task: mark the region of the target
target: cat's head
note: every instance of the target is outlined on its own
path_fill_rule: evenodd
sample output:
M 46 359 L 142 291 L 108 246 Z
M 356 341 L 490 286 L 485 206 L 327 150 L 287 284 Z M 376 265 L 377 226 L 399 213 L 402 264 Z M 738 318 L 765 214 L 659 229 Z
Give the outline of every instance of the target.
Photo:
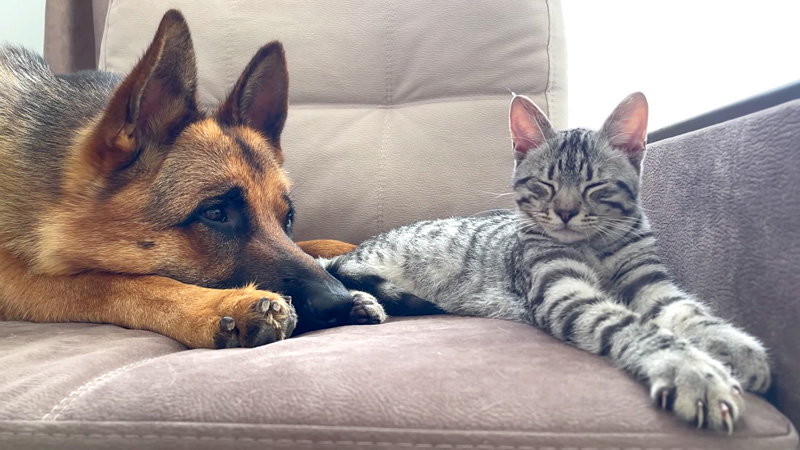
M 552 238 L 564 243 L 586 241 L 599 236 L 612 240 L 626 231 L 641 214 L 638 204 L 639 175 L 646 138 L 648 107 L 645 95 L 637 92 L 625 98 L 613 111 L 599 131 L 581 129 L 555 130 L 543 112 L 529 98 L 514 95 L 510 109 L 510 126 L 516 161 L 513 183 L 516 202 L 523 218 L 534 222 Z

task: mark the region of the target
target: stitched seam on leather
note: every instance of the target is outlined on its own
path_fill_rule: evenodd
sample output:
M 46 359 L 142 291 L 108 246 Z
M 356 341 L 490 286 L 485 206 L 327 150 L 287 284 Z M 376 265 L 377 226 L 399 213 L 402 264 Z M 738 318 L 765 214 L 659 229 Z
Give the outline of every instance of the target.
M 548 37 L 546 51 L 548 67 L 547 72 L 547 79 L 544 92 L 546 108 L 547 108 L 547 115 L 552 121 L 550 108 L 551 107 L 549 95 L 551 79 L 552 75 L 551 74 L 552 63 L 551 58 L 551 36 L 552 28 L 551 19 L 552 21 L 550 6 L 550 1 L 546 0 L 548 24 L 547 33 Z
M 574 436 L 640 436 L 663 437 L 672 435 L 667 432 L 648 431 L 634 432 L 617 430 L 607 431 L 578 431 L 560 430 L 552 431 L 520 430 L 491 430 L 474 428 L 468 429 L 448 428 L 444 429 L 436 428 L 369 426 L 302 424 L 247 423 L 237 422 L 229 422 L 149 420 L 91 420 L 76 419 L 54 423 L 48 423 L 45 427 L 57 427 L 81 425 L 90 426 L 111 426 L 128 425 L 145 426 L 158 425 L 181 426 L 202 426 L 205 431 L 215 427 L 228 428 L 243 428 L 267 431 L 274 434 L 278 430 L 292 432 L 309 430 L 320 431 L 353 432 L 408 432 L 420 434 L 431 433 L 445 433 L 449 435 L 472 434 L 478 433 L 492 437 L 512 435 L 537 436 L 547 436 L 564 433 Z M 780 412 L 775 419 L 781 422 L 784 428 L 776 433 L 759 432 L 746 434 L 738 431 L 726 440 L 748 439 L 775 439 L 797 434 L 791 421 Z M 42 426 L 40 420 L 22 419 L 0 419 L 0 426 L 8 428 L 31 426 Z M 157 359 L 167 355 L 152 358 Z
M 96 387 L 116 376 L 155 359 L 157 357 L 153 357 L 129 364 L 103 374 L 82 385 L 77 389 L 73 391 L 52 408 L 50 412 L 44 415 L 41 420 L 44 421 L 56 421 L 61 414 L 75 401 Z
M 103 35 L 100 39 L 104 39 L 108 34 L 110 27 L 110 23 L 111 11 L 114 5 L 114 0 L 111 0 L 108 5 L 104 27 Z M 102 45 L 102 40 L 101 43 L 103 51 L 103 70 L 108 70 L 107 56 L 108 52 L 108 40 L 105 40 L 105 45 Z M 99 68 L 99 61 L 98 66 Z
M 473 435 L 477 433 L 485 437 L 522 436 L 551 436 L 555 434 L 565 433 L 572 436 L 614 436 L 618 437 L 633 436 L 668 437 L 671 433 L 655 432 L 626 432 L 617 430 L 608 432 L 544 431 L 522 430 L 510 431 L 506 430 L 462 429 L 411 428 L 395 427 L 335 425 L 317 425 L 311 424 L 295 425 L 260 423 L 256 424 L 250 423 L 211 422 L 203 421 L 188 422 L 184 421 L 140 421 L 71 420 L 44 425 L 48 427 L 59 427 L 80 425 L 105 426 L 134 425 L 140 426 L 151 425 L 180 425 L 203 426 L 205 431 L 216 427 L 240 427 L 255 430 L 265 431 L 271 434 L 278 432 L 294 432 L 307 430 L 366 433 L 383 432 L 397 432 L 422 434 L 433 433 L 443 433 L 457 436 L 463 433 Z M 735 434 L 726 438 L 730 441 L 760 439 L 778 439 L 797 435 L 793 425 L 786 416 L 779 414 L 777 418 L 786 427 L 778 433 Z M 9 427 L 40 426 L 42 422 L 34 420 L 5 419 L 0 421 L 0 426 Z M 60 434 L 41 432 L 22 432 L 0 431 L 0 433 L 23 433 Z M 158 434 L 152 433 L 130 433 L 144 436 Z M 96 433 L 100 435 L 108 435 L 120 433 Z M 184 435 L 177 433 L 168 433 L 165 435 Z M 162 355 L 152 359 L 157 359 L 168 355 Z
M 376 233 L 382 232 L 384 227 L 384 220 L 383 215 L 385 207 L 384 190 L 384 183 L 386 160 L 386 153 L 388 150 L 388 134 L 390 118 L 390 112 L 393 94 L 392 78 L 393 64 L 392 60 L 393 44 L 393 0 L 387 0 L 387 27 L 385 55 L 386 60 L 385 71 L 385 82 L 386 86 L 385 99 L 386 110 L 384 118 L 379 158 L 379 163 L 377 183 L 377 196 Z
M 232 45 L 234 33 L 233 27 L 236 22 L 234 19 L 230 21 L 226 21 L 228 25 L 228 28 L 223 27 L 225 38 L 225 42 L 228 42 L 224 53 L 226 61 L 223 71 L 223 81 L 224 79 L 223 89 L 228 89 L 233 90 L 233 83 L 238 81 L 238 76 L 234 79 L 232 74 L 231 69 L 235 60 L 234 53 L 239 53 L 232 50 Z M 245 62 L 245 66 L 241 68 L 243 74 L 248 62 Z M 227 93 L 223 90 L 223 102 Z M 229 5 L 230 8 L 238 7 L 238 5 Z
M 382 447 L 394 445 L 413 448 L 455 449 L 518 450 L 604 450 L 619 449 L 619 447 L 580 447 L 572 446 L 566 447 L 544 446 L 540 447 L 536 446 L 501 444 L 497 445 L 487 444 L 443 444 L 381 441 L 351 440 L 315 440 L 309 439 L 271 438 L 225 437 L 168 434 L 164 435 L 154 434 L 88 433 L 55 433 L 33 432 L 0 432 L 0 436 L 34 436 L 64 438 L 109 438 L 150 440 L 155 439 L 205 441 L 246 442 L 270 443 L 275 444 L 339 446 L 355 446 L 362 447 L 369 446 Z M 626 450 L 703 450 L 708 447 L 653 447 L 648 445 L 647 447 L 625 447 Z

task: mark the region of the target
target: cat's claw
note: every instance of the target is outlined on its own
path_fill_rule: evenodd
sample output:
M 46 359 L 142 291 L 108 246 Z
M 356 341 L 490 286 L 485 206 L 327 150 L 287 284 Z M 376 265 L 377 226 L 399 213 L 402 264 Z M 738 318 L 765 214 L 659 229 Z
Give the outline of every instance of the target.
M 734 421 L 730 405 L 724 401 L 719 401 L 719 408 L 722 422 L 728 435 L 732 434 L 734 430 Z M 702 429 L 705 425 L 706 415 L 706 405 L 702 400 L 698 400 L 696 404 L 696 425 L 698 429 Z M 736 387 L 733 393 L 737 393 Z
M 681 419 L 686 421 L 693 427 L 719 430 L 729 434 L 733 432 L 735 421 L 742 415 L 745 405 L 740 386 L 724 369 L 721 364 L 704 353 L 689 347 L 671 354 L 665 353 L 660 354 L 657 367 L 661 370 L 648 377 L 652 380 L 651 397 L 660 408 L 670 410 Z
M 703 426 L 705 417 L 704 408 L 705 408 L 704 403 L 700 400 L 698 400 L 696 405 L 697 407 L 697 428 L 702 430 Z
M 730 408 L 726 402 L 720 402 L 720 406 L 722 418 L 723 423 L 724 423 L 727 430 L 727 434 L 730 435 L 732 434 L 734 427 L 732 416 L 730 412 Z

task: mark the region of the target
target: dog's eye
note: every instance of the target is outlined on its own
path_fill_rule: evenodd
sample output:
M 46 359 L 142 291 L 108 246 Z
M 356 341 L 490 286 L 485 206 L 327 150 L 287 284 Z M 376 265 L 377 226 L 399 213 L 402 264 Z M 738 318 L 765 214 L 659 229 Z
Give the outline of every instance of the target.
M 288 232 L 290 232 L 292 228 L 293 224 L 294 217 L 294 213 L 292 209 L 290 209 L 286 216 L 284 225 L 284 229 Z
M 213 231 L 223 233 L 226 237 L 231 237 L 236 233 L 245 230 L 247 226 L 246 209 L 246 204 L 238 190 L 234 190 L 222 196 L 214 198 L 209 198 L 200 203 L 195 213 L 191 216 L 193 220 L 188 224 L 198 223 L 203 225 Z
M 205 210 L 201 213 L 204 219 L 214 222 L 225 222 L 227 219 L 225 212 L 223 208 L 218 206 L 214 206 Z

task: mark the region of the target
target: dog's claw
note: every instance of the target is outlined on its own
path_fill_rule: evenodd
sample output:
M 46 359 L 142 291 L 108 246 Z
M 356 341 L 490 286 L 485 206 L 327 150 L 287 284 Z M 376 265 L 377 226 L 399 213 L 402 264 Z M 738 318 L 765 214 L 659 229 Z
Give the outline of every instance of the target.
M 224 332 L 231 332 L 234 330 L 235 326 L 235 321 L 232 317 L 228 316 L 224 316 L 220 321 L 220 330 Z
M 668 398 L 669 394 L 668 390 L 664 389 L 661 393 L 660 400 L 660 405 L 663 410 L 667 410 L 668 404 Z
M 731 411 L 730 413 L 730 408 L 726 402 L 720 402 L 720 407 L 722 416 L 722 420 L 726 427 L 728 436 L 732 434 L 734 426 Z
M 269 298 L 264 297 L 266 298 L 261 298 L 258 302 L 256 306 L 256 309 L 258 312 L 265 313 L 269 310 L 271 302 L 270 302 Z
M 696 405 L 697 407 L 697 428 L 700 429 L 703 427 L 704 419 L 705 419 L 704 414 L 704 405 L 702 401 L 698 400 Z
M 270 306 L 273 311 L 277 313 L 281 312 L 282 308 L 280 304 L 277 302 L 271 302 Z
M 288 295 L 283 295 L 282 297 L 288 304 L 292 304 L 292 297 Z

